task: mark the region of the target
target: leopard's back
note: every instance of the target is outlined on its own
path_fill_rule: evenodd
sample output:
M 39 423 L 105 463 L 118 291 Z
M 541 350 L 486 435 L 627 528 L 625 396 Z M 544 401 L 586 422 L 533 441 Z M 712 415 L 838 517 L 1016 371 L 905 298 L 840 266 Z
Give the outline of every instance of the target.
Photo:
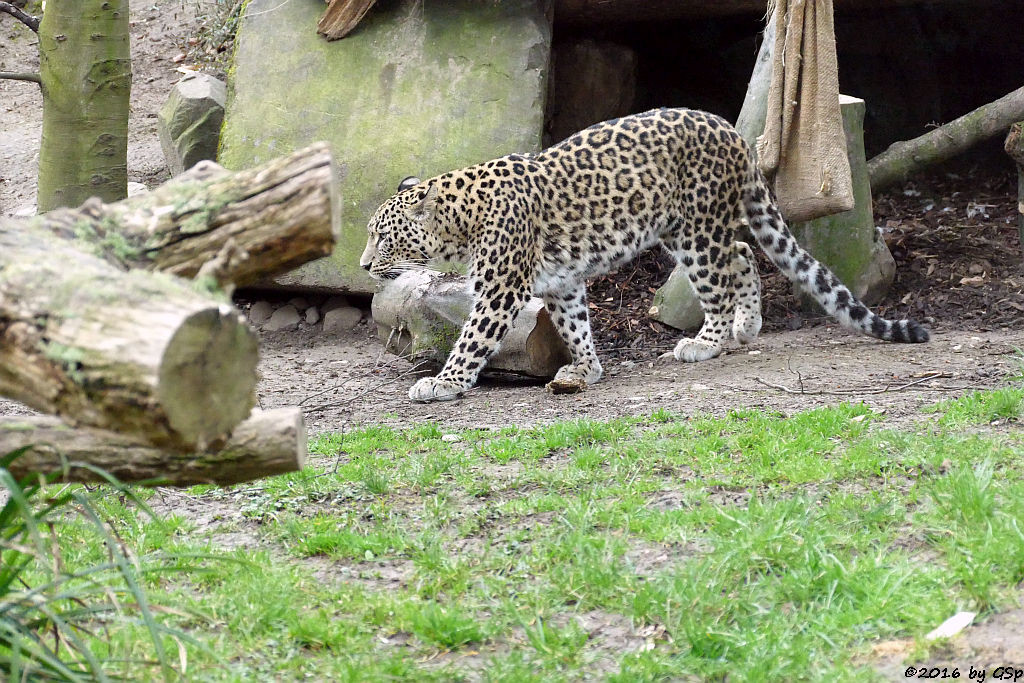
M 636 254 L 668 236 L 718 232 L 718 241 L 731 241 L 732 232 L 742 217 L 741 189 L 750 181 L 753 160 L 748 145 L 724 119 L 710 113 L 684 109 L 658 109 L 596 124 L 533 156 L 548 182 L 541 194 L 538 220 L 540 273 L 558 280 L 557 275 L 588 278 L 610 271 L 631 260 Z

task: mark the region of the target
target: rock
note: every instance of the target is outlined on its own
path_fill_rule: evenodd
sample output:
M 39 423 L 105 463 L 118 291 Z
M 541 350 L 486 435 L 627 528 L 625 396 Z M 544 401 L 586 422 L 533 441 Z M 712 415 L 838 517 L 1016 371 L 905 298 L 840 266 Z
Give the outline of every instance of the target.
M 883 298 L 891 285 L 895 275 L 895 262 L 884 241 L 875 229 L 870 185 L 864 149 L 863 130 L 865 103 L 861 99 L 840 95 L 840 102 L 853 181 L 855 205 L 851 210 L 801 223 L 789 225 L 800 244 L 818 260 L 828 266 L 853 294 L 870 306 Z M 806 294 L 800 294 L 803 305 L 817 309 L 817 305 Z
M 290 3 L 280 12 L 281 0 L 250 0 L 238 27 L 231 88 L 220 147 L 220 163 L 231 170 L 248 167 L 324 139 L 336 150 L 344 208 L 341 218 L 341 236 L 334 254 L 274 280 L 277 284 L 340 292 L 374 293 L 374 283 L 357 263 L 366 241 L 366 224 L 374 209 L 395 191 L 399 181 L 408 175 L 427 177 L 512 152 L 530 152 L 540 149 L 551 36 L 551 21 L 542 2 L 531 0 L 422 2 L 411 0 L 377 3 L 349 37 L 328 43 L 314 30 L 324 3 L 308 2 Z
M 699 329 L 703 322 L 703 313 L 699 301 L 687 276 L 681 266 L 677 266 L 673 271 L 665 284 L 656 291 L 652 306 L 649 311 L 649 316 L 653 319 L 681 330 L 686 330 L 690 331 Z
M 171 175 L 175 177 L 199 161 L 216 158 L 221 127 L 223 121 L 226 96 L 226 85 L 208 74 L 193 73 L 187 75 L 175 85 L 158 115 L 157 127 L 162 149 Z
M 552 61 L 552 75 L 549 81 L 547 136 L 552 144 L 595 123 L 632 112 L 636 89 L 638 57 L 632 48 L 612 42 L 579 39 L 556 45 Z
M 274 306 L 266 301 L 259 301 L 252 304 L 248 312 L 249 320 L 255 325 L 261 325 L 269 319 L 274 312 Z
M 302 297 L 294 297 L 289 299 L 287 303 L 295 307 L 299 312 L 305 311 L 310 305 L 306 299 Z
M 267 331 L 274 331 L 291 330 L 296 328 L 301 320 L 298 312 L 294 306 L 287 304 L 273 312 L 268 321 L 263 325 L 263 329 Z
M 147 186 L 141 183 L 135 182 L 127 182 L 127 196 L 130 197 L 149 191 L 148 190 Z
M 387 351 L 419 360 L 428 360 L 439 365 L 444 362 L 459 334 L 472 306 L 472 293 L 468 290 L 467 277 L 428 271 L 415 271 L 406 273 L 391 281 L 373 297 L 372 316 L 377 325 L 378 335 L 386 344 Z M 541 299 L 533 297 L 513 322 L 512 327 L 487 365 L 488 370 L 501 370 L 537 377 L 553 377 L 557 370 L 571 360 L 569 352 L 553 326 Z
M 319 321 L 321 316 L 319 312 L 315 306 L 309 306 L 305 311 L 304 319 L 306 323 L 310 325 L 314 325 Z
M 323 317 L 323 332 L 330 334 L 338 334 L 345 333 L 352 330 L 362 320 L 362 310 L 351 306 L 343 306 L 345 307 L 336 308 L 326 312 Z

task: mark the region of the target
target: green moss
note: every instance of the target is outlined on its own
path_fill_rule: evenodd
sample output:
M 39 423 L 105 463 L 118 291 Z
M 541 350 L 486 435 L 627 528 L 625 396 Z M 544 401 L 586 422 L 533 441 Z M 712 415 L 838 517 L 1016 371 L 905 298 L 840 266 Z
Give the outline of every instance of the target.
M 75 383 L 82 384 L 85 378 L 81 370 L 82 363 L 86 355 L 83 349 L 69 346 L 53 341 L 43 341 L 40 346 L 40 350 L 47 359 L 57 362 Z
M 231 169 L 248 168 L 323 139 L 330 143 L 338 161 L 341 191 L 341 234 L 334 255 L 303 267 L 297 279 L 283 278 L 279 282 L 374 292 L 372 280 L 357 265 L 366 240 L 366 221 L 379 204 L 393 193 L 400 179 L 410 174 L 426 177 L 509 153 L 534 151 L 540 147 L 551 29 L 541 7 L 531 0 L 484 3 L 468 0 L 425 4 L 415 0 L 378 3 L 348 38 L 328 43 L 309 29 L 323 10 L 315 3 L 299 3 L 284 13 L 271 11 L 279 0 L 252 0 L 239 28 L 220 149 L 220 163 Z
M 431 341 L 432 346 L 446 354 L 450 352 L 458 338 L 461 332 L 461 328 L 448 323 L 442 323 L 436 329 Z
M 143 246 L 124 234 L 121 230 L 116 220 L 109 218 L 104 218 L 97 221 L 83 218 L 79 220 L 73 225 L 72 230 L 76 239 L 89 245 L 91 252 L 102 258 L 114 257 L 125 264 L 146 260 Z

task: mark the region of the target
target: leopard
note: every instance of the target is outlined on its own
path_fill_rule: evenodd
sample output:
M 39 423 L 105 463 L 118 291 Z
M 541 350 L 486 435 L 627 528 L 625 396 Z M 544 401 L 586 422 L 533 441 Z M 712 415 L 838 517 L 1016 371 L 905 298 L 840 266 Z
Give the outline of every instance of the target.
M 554 380 L 588 386 L 603 377 L 590 322 L 586 285 L 588 280 L 616 270 L 647 249 L 660 244 L 686 274 L 705 316 L 697 335 L 680 339 L 670 354 L 680 362 L 700 362 L 720 356 L 730 336 L 742 345 L 755 341 L 761 329 L 761 283 L 754 252 L 747 240 L 755 242 L 782 273 L 844 327 L 888 342 L 927 343 L 931 333 L 917 321 L 885 319 L 868 308 L 828 269 L 795 240 L 748 143 L 726 119 L 708 112 L 681 108 L 661 108 L 597 123 L 539 152 L 507 155 L 423 180 L 411 177 L 371 215 L 360 265 L 381 282 L 443 260 L 467 263 L 473 303 L 468 317 L 439 374 L 418 379 L 408 391 L 413 402 L 453 400 L 472 388 L 519 313 L 533 295 L 541 298 L 559 337 L 569 349 L 570 362 L 557 370 Z

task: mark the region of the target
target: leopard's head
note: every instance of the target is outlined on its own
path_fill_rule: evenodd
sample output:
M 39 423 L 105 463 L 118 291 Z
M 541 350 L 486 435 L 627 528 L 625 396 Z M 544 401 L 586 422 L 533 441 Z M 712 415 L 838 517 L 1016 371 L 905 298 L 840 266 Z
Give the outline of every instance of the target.
M 434 229 L 436 214 L 437 184 L 421 182 L 418 178 L 408 177 L 400 183 L 397 193 L 380 206 L 368 223 L 368 238 L 366 247 L 360 259 L 360 265 L 376 279 L 394 279 L 405 271 L 422 268 L 428 260 L 437 255 L 441 245 Z

